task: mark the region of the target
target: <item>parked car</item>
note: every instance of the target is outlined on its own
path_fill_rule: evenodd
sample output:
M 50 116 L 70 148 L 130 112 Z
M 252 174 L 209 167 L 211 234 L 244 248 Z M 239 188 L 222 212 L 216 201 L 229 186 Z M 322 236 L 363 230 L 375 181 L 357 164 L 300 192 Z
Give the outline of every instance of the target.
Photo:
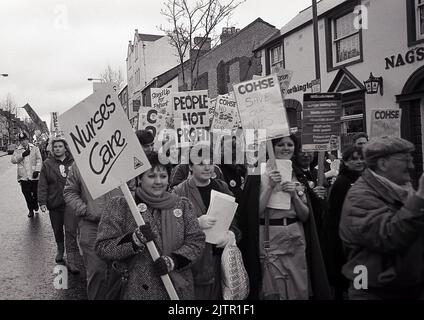
M 7 152 L 9 155 L 13 154 L 17 146 L 15 145 L 17 144 L 9 144 L 7 148 Z

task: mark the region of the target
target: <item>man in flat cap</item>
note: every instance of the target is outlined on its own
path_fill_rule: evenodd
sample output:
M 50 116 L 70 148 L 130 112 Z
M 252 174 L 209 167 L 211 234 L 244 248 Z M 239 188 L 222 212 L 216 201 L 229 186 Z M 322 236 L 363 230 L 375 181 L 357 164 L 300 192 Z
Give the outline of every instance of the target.
M 411 185 L 410 170 L 414 170 L 413 159 L 411 153 L 414 149 L 414 145 L 404 139 L 393 137 L 381 137 L 369 141 L 364 150 L 365 159 L 368 167 L 349 191 L 343 206 L 339 232 L 347 254 L 347 262 L 344 266 L 342 272 L 350 281 L 349 298 L 362 300 L 415 299 L 422 297 L 424 286 L 424 176 L 420 177 L 418 191 L 414 190 Z
M 21 189 L 26 201 L 29 212 L 27 217 L 32 218 L 35 210 L 36 214 L 39 208 L 37 196 L 37 188 L 39 176 L 42 165 L 42 159 L 41 154 L 38 148 L 29 142 L 28 136 L 24 133 L 20 133 L 18 137 L 20 142 L 20 144 L 13 154 L 11 160 L 12 164 L 17 164 L 17 179 L 21 186 Z
M 149 130 L 144 129 L 142 130 L 138 130 L 136 131 L 136 135 L 145 153 L 148 153 L 153 151 L 154 149 L 154 137 L 153 132 Z

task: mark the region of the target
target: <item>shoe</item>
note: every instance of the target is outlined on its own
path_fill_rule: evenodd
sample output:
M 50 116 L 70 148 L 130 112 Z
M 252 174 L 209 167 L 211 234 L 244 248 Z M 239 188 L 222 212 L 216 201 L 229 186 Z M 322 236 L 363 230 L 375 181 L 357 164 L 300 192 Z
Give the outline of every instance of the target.
M 31 209 L 28 214 L 28 218 L 30 218 L 34 217 L 34 213 Z
M 57 243 L 57 254 L 55 258 L 55 262 L 58 264 L 64 264 L 63 255 L 64 257 L 64 243 Z
M 80 271 L 76 265 L 76 257 L 77 253 L 67 253 L 67 266 L 68 270 L 71 274 L 75 275 L 80 273 Z

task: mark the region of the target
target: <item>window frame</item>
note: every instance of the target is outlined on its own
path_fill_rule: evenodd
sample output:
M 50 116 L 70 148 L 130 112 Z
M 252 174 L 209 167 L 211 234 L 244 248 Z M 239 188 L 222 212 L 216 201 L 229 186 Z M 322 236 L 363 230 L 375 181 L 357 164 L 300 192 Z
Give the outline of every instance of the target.
M 417 14 L 419 6 L 424 5 L 424 3 L 418 5 L 418 0 L 406 0 L 406 13 L 407 29 L 408 43 L 408 47 L 413 47 L 419 44 L 424 43 L 424 34 L 419 36 L 419 18 Z
M 281 42 L 275 45 L 274 45 L 270 48 L 269 49 L 269 64 L 271 73 L 274 66 L 278 64 L 279 66 L 281 63 L 283 70 L 285 67 L 285 56 L 284 43 L 282 40 Z M 281 59 L 274 63 L 273 60 L 273 50 L 280 48 L 281 48 Z
M 416 39 L 419 40 L 424 40 L 424 29 L 422 34 L 421 35 L 420 30 L 421 24 L 420 17 L 418 14 L 420 10 L 419 11 L 420 6 L 424 8 L 424 1 L 420 0 L 415 0 L 414 6 L 415 16 L 415 29 Z M 419 1 L 422 1 L 422 3 L 419 3 Z
M 335 28 L 337 19 L 339 19 L 349 14 L 354 12 L 356 6 L 361 5 L 360 1 L 351 1 L 353 2 L 348 2 L 343 6 L 334 10 L 328 14 L 325 20 L 326 45 L 327 61 L 327 73 L 344 67 L 363 62 L 363 38 L 362 29 L 355 30 L 355 32 L 351 34 L 335 39 Z M 337 62 L 337 48 L 336 43 L 341 40 L 346 39 L 357 34 L 359 35 L 359 49 L 360 53 L 359 56 L 352 58 L 339 62 Z

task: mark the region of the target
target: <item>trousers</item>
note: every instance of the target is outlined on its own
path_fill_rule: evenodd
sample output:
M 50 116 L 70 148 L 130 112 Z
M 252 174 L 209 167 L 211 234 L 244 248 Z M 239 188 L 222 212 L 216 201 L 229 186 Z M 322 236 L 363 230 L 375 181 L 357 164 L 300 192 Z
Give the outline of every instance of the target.
M 68 206 L 64 206 L 49 211 L 49 215 L 56 243 L 65 243 L 66 253 L 74 253 L 78 251 L 78 247 L 76 238 L 77 230 L 78 225 L 76 217 Z
M 37 195 L 38 187 L 38 180 L 21 180 L 20 183 L 22 192 L 25 198 L 29 211 L 38 211 L 38 199 Z

